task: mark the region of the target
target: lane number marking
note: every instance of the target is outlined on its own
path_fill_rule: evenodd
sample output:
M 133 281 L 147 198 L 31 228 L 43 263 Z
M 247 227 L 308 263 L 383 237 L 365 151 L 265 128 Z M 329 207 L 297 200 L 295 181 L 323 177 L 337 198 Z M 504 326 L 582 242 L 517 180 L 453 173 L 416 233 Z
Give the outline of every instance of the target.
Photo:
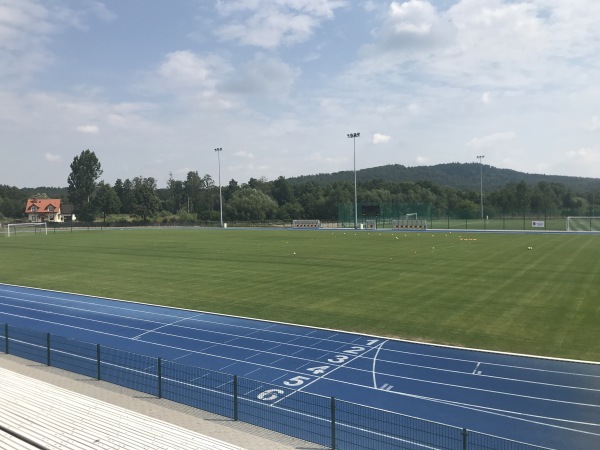
M 341 367 L 351 359 L 355 359 L 364 352 L 371 349 L 379 340 L 377 339 L 367 340 L 366 346 L 362 346 L 354 345 L 336 354 L 332 357 L 327 359 L 327 362 L 331 364 L 341 364 L 336 366 L 324 365 L 313 367 L 309 367 L 305 369 L 311 375 L 316 376 L 312 382 L 316 381 L 330 371 Z M 257 394 L 257 399 L 267 402 L 275 402 L 285 395 L 285 391 L 278 389 L 268 389 Z M 311 380 L 311 376 L 300 375 L 296 375 L 283 381 L 283 385 L 292 388 L 299 388 Z M 390 385 L 389 389 L 393 388 Z

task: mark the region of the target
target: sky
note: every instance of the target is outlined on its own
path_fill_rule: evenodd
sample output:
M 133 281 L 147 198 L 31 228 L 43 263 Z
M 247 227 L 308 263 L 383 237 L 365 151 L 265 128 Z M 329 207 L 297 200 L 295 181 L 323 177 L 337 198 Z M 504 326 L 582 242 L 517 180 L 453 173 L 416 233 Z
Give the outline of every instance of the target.
M 600 0 L 589 0 L 0 0 L 0 184 L 19 187 L 66 186 L 72 160 L 87 148 L 96 154 L 104 171 L 99 180 L 109 183 L 139 176 L 155 178 L 162 188 L 170 177 L 183 181 L 190 170 L 226 184 L 232 179 L 244 184 L 251 178 L 268 180 L 397 164 L 411 167 L 455 162 L 483 164 L 525 172 L 597 178 L 600 170 Z M 348 139 L 348 133 L 361 133 L 357 139 Z

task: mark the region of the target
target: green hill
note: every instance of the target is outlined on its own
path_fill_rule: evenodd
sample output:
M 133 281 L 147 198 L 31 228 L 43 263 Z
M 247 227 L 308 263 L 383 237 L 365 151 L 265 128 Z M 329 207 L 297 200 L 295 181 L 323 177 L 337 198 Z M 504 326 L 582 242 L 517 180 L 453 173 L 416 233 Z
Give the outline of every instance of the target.
M 364 182 L 378 179 L 388 182 L 416 182 L 426 180 L 438 185 L 463 190 L 471 191 L 480 189 L 481 176 L 480 169 L 483 174 L 483 191 L 493 191 L 511 183 L 518 183 L 522 181 L 529 185 L 533 185 L 539 182 L 560 183 L 576 192 L 587 192 L 600 189 L 600 179 L 579 177 L 524 173 L 509 169 L 502 169 L 483 164 L 481 169 L 479 163 L 448 163 L 429 166 L 408 167 L 396 164 L 357 170 L 357 182 Z M 338 181 L 354 182 L 354 171 L 343 171 L 334 173 L 311 175 L 289 178 L 289 182 L 299 182 L 314 181 L 320 184 L 328 184 Z

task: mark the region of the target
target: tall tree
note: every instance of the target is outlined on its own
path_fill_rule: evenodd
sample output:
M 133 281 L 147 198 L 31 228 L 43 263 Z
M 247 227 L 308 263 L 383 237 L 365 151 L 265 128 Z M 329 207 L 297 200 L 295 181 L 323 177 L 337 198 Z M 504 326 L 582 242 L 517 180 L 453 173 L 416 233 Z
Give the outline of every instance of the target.
M 223 188 L 223 197 L 225 202 L 229 200 L 239 189 L 241 189 L 238 183 L 235 179 L 231 179 L 226 187 Z
M 150 177 L 147 178 L 137 177 L 133 179 L 133 190 L 132 194 L 134 214 L 142 218 L 145 223 L 148 217 L 153 217 L 157 215 L 161 207 L 161 202 L 156 191 L 156 182 L 154 178 Z
M 272 196 L 277 202 L 280 206 L 294 201 L 294 193 L 292 188 L 284 177 L 282 175 L 272 182 Z
M 259 190 L 247 187 L 237 191 L 226 206 L 228 217 L 240 220 L 263 220 L 272 218 L 277 208 L 277 203 L 270 197 Z
M 94 152 L 87 149 L 78 156 L 76 156 L 70 166 L 71 172 L 68 178 L 68 192 L 69 200 L 73 205 L 75 213 L 81 220 L 88 221 L 93 221 L 96 211 L 93 196 L 97 186 L 96 181 L 102 173 L 101 165 Z
M 172 173 L 170 173 L 169 178 L 167 182 L 167 192 L 165 204 L 165 208 L 171 212 L 171 213 L 175 213 L 181 210 L 187 202 L 186 199 L 184 184 L 182 181 L 174 179 Z
M 106 222 L 106 214 L 118 213 L 121 203 L 117 194 L 113 188 L 108 184 L 101 181 L 98 185 L 97 190 L 95 196 L 95 200 L 98 211 L 102 212 L 103 218 L 103 222 Z
M 185 192 L 187 196 L 188 209 L 188 213 L 196 212 L 200 209 L 201 201 L 201 191 L 204 187 L 204 182 L 202 178 L 200 178 L 197 171 L 190 171 L 187 175 L 186 181 L 184 182 Z

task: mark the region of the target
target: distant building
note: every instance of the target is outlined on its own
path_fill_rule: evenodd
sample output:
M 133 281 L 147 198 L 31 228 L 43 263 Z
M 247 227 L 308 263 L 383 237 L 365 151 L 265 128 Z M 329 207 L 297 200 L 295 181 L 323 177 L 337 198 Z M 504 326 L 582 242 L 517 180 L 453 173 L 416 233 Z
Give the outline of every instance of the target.
M 61 199 L 38 198 L 34 197 L 27 200 L 27 203 L 25 211 L 29 222 L 53 222 L 57 223 L 68 222 L 75 220 L 75 216 L 73 213 L 73 209 L 72 205 L 62 204 Z

